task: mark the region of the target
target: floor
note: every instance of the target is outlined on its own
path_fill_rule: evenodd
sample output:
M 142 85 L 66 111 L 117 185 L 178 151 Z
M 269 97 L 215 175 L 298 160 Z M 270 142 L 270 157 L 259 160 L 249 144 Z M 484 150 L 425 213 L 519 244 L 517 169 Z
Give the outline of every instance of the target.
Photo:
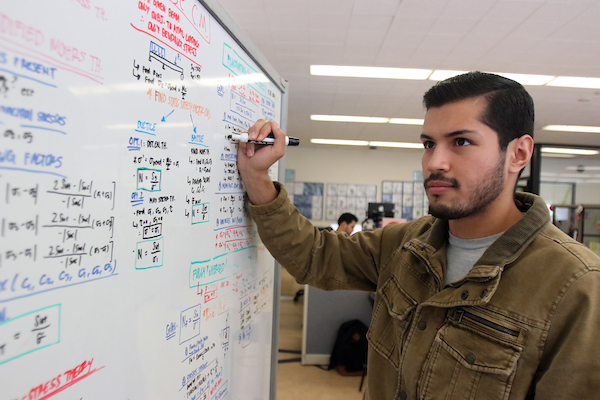
M 339 375 L 335 370 L 326 371 L 319 366 L 303 366 L 299 361 L 285 362 L 280 361 L 300 358 L 300 354 L 302 343 L 302 334 L 303 308 L 302 297 L 299 302 L 294 302 L 290 296 L 283 296 L 281 303 L 279 339 L 279 361 L 277 376 L 277 400 L 331 400 L 335 399 L 354 400 L 361 400 L 364 394 L 358 391 L 362 377 L 347 377 Z

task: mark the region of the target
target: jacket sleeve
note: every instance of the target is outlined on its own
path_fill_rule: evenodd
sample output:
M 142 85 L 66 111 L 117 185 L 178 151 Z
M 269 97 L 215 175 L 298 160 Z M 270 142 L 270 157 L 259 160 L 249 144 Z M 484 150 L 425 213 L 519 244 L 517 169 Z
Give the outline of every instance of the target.
M 600 271 L 596 269 L 589 269 L 580 276 L 574 277 L 564 290 L 564 294 L 555 305 L 555 313 L 552 319 L 536 380 L 535 399 L 588 399 L 597 398 L 600 391 Z
M 312 225 L 296 208 L 289 200 L 285 187 L 277 182 L 274 183 L 280 194 L 274 201 L 266 205 L 255 206 L 247 202 L 247 206 L 252 218 L 256 222 L 260 238 L 275 259 L 293 275 L 299 283 L 306 283 L 325 290 L 346 289 L 355 289 L 375 292 L 378 274 L 377 270 L 380 256 L 381 229 L 373 232 L 359 232 L 351 236 L 341 233 L 322 231 Z

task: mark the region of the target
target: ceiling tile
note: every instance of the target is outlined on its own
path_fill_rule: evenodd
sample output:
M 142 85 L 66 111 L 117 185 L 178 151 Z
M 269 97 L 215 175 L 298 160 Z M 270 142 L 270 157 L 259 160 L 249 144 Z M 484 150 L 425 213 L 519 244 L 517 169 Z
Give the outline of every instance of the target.
M 440 16 L 441 17 L 449 19 L 462 19 L 466 17 L 477 19 L 483 18 L 495 4 L 495 0 L 451 0 L 446 3 Z
M 297 1 L 264 0 L 262 0 L 265 9 L 267 14 L 287 14 L 293 17 L 307 16 L 309 12 L 310 8 L 309 4 L 305 2 Z
M 317 30 L 336 30 L 341 32 L 345 32 L 350 28 L 351 15 L 337 15 L 333 18 L 331 15 L 323 14 L 311 14 L 306 22 L 305 28 L 311 31 L 316 29 Z
M 243 12 L 263 12 L 264 14 L 265 9 L 263 0 L 246 0 L 242 1 L 234 0 L 219 0 L 220 3 L 226 10 L 230 15 L 238 15 Z
M 576 18 L 584 14 L 590 15 L 591 7 L 593 3 L 598 3 L 595 1 L 580 0 L 576 1 L 551 1 L 545 2 L 530 16 L 529 21 L 533 23 L 537 23 L 542 21 L 563 24 Z
M 352 45 L 372 45 L 379 46 L 386 37 L 392 22 L 392 17 L 367 16 L 363 15 L 358 16 L 354 15 L 351 20 L 347 36 L 347 44 Z
M 307 57 L 307 53 L 297 51 L 299 52 L 289 51 L 292 49 L 288 48 L 282 49 L 282 51 L 279 51 L 276 43 L 275 48 L 277 52 L 279 61 L 280 61 L 280 65 L 285 65 L 289 66 L 293 65 L 292 72 L 301 66 L 302 66 L 302 69 L 306 69 L 308 73 L 308 69 L 304 63 Z
M 558 29 L 552 34 L 547 39 L 554 40 L 577 41 L 591 39 L 597 39 L 600 32 L 600 27 L 598 22 L 592 25 L 582 24 L 576 21 L 573 21 Z
M 396 16 L 393 21 L 390 27 L 390 34 L 398 36 L 404 34 L 416 35 L 419 34 L 424 35 L 429 33 L 436 20 L 435 18 L 426 16 L 424 17 L 415 17 L 405 16 Z
M 342 46 L 346 44 L 347 33 L 344 31 L 332 29 L 311 29 L 309 33 L 311 45 L 313 44 L 326 45 L 333 45 Z
M 545 40 L 563 26 L 561 23 L 556 21 L 545 21 L 535 20 L 535 23 L 530 19 L 525 22 L 514 29 L 508 36 L 514 43 L 519 42 L 525 39 L 525 40 L 533 38 L 540 40 Z
M 308 0 L 307 3 L 309 7 L 309 12 L 313 15 L 327 16 L 331 17 L 332 15 L 337 17 L 346 16 L 351 16 L 353 9 L 353 2 L 346 0 Z M 287 0 L 290 1 L 298 1 L 296 0 Z M 274 0 L 279 1 L 281 0 Z
M 359 46 L 347 45 L 344 50 L 343 65 L 347 65 L 368 66 L 372 65 L 379 52 L 379 46 L 371 46 L 365 45 Z
M 409 62 L 410 68 L 437 69 L 441 69 L 442 62 L 445 60 L 448 55 L 452 52 L 452 48 L 448 47 L 444 48 L 445 47 L 428 47 L 422 46 L 413 53 Z
M 308 66 L 313 65 L 340 65 L 342 62 L 344 51 L 344 45 L 318 44 L 311 44 L 310 49 L 310 58 L 308 61 Z
M 444 35 L 449 36 L 457 36 L 462 37 L 466 35 L 479 23 L 480 19 L 468 18 L 461 18 L 439 17 L 431 27 L 428 33 L 432 35 L 440 36 Z
M 401 0 L 354 0 L 353 14 L 358 15 L 370 15 L 391 16 L 395 15 L 399 7 Z
M 434 18 L 442 14 L 445 6 L 450 0 L 403 0 L 398 11 L 397 16 L 401 16 L 407 18 L 415 17 L 420 18 L 427 16 Z
M 521 22 L 527 19 L 543 6 L 544 0 L 537 1 L 509 0 L 504 0 L 500 1 L 497 1 L 487 14 L 484 19 L 490 18 L 517 21 Z
M 522 21 L 515 19 L 506 19 L 491 17 L 481 20 L 469 33 L 467 39 L 484 40 L 491 38 L 503 38 L 509 36 L 514 30 L 518 28 Z
M 279 29 L 271 28 L 271 32 L 273 40 L 273 42 L 278 43 L 291 44 L 289 45 L 299 46 L 304 45 L 308 50 L 309 44 L 309 32 L 305 29 Z
M 455 49 L 447 56 L 443 62 L 444 67 L 439 66 L 439 69 L 458 70 L 462 70 L 466 71 L 475 70 L 481 69 L 480 64 L 480 60 L 483 56 L 482 51 L 478 50 L 474 50 L 467 48 L 461 48 L 459 49 Z
M 463 39 L 462 37 L 456 36 L 433 34 L 428 34 L 422 41 L 419 46 L 419 50 L 426 50 L 431 52 L 435 52 L 441 49 L 452 49 L 460 45 Z

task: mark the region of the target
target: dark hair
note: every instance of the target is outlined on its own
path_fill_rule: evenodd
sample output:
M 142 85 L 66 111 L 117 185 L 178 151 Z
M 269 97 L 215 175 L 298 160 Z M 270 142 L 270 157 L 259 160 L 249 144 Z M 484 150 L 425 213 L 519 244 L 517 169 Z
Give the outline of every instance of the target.
M 423 97 L 423 102 L 427 110 L 433 107 L 439 107 L 449 103 L 476 97 L 482 96 L 486 99 L 488 104 L 486 109 L 481 116 L 481 121 L 498 133 L 499 144 L 502 151 L 506 151 L 508 144 L 514 139 L 527 134 L 533 137 L 534 119 L 534 104 L 532 98 L 522 85 L 515 81 L 498 75 L 476 71 L 455 76 L 439 82 L 429 89 Z
M 339 225 L 343 222 L 345 222 L 348 224 L 352 223 L 354 221 L 358 221 L 358 219 L 354 214 L 348 213 L 344 213 L 339 217 L 338 221 L 338 225 Z

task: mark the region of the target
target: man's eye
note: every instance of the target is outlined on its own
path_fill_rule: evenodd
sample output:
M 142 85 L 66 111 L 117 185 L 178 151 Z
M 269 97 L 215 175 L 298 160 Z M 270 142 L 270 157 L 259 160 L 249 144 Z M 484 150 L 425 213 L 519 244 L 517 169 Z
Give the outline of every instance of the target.
M 429 141 L 425 141 L 424 140 L 423 145 L 425 149 L 429 149 L 433 148 L 435 144 L 433 143 L 435 142 Z
M 456 143 L 457 146 L 465 146 L 470 144 L 472 143 L 468 140 L 464 138 L 457 138 L 455 143 Z

